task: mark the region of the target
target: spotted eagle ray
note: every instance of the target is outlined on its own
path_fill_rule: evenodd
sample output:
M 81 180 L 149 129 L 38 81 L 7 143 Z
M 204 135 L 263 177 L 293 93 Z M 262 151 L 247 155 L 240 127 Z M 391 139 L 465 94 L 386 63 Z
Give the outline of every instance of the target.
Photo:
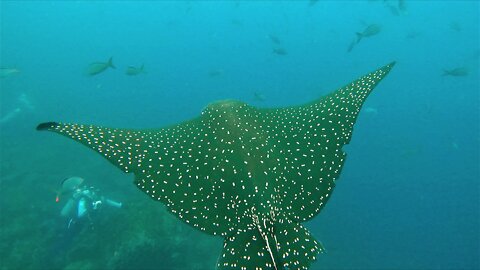
M 78 141 L 102 155 L 121 170 L 135 175 L 134 184 L 149 196 L 165 204 L 170 212 L 181 220 L 203 232 L 224 237 L 223 251 L 217 262 L 217 269 L 308 269 L 323 250 L 322 246 L 301 223 L 310 220 L 320 212 L 328 200 L 342 169 L 346 156 L 341 147 L 349 143 L 357 116 L 366 98 L 374 88 L 389 72 L 393 66 L 393 62 L 319 99 L 305 105 L 271 109 L 257 108 L 242 102 L 229 100 L 211 103 L 204 109 L 199 117 L 179 124 L 162 128 L 145 130 L 110 128 L 88 125 L 48 122 L 37 125 L 37 130 L 49 130 Z

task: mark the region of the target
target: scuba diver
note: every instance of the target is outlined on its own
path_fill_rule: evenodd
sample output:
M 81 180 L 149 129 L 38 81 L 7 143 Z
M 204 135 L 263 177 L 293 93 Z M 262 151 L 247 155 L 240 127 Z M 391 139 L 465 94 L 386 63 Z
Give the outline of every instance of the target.
M 99 190 L 91 186 L 89 187 L 82 185 L 84 181 L 83 178 L 74 176 L 67 178 L 62 181 L 61 188 L 57 193 L 56 202 L 59 202 L 61 197 L 68 196 L 70 197 L 60 212 L 61 216 L 67 218 L 67 229 L 74 229 L 74 227 L 82 227 L 78 225 L 88 222 L 88 223 L 93 230 L 93 221 L 92 216 L 99 212 L 103 205 L 108 205 L 117 208 L 122 208 L 122 203 L 111 200 L 104 197 L 99 194 Z
M 104 205 L 110 206 L 114 208 L 124 208 L 123 204 L 106 198 L 100 194 L 99 190 L 91 186 L 83 185 L 84 178 L 74 176 L 64 179 L 61 183 L 60 189 L 57 192 L 56 201 L 57 203 L 66 198 L 68 199 L 60 212 L 60 217 L 65 224 L 61 224 L 50 249 L 50 256 L 46 256 L 52 261 L 46 261 L 47 264 L 56 265 L 67 259 L 65 257 L 69 249 L 74 242 L 77 236 L 81 235 L 82 231 L 86 232 L 86 228 L 93 232 L 94 228 L 94 221 L 101 222 L 109 219 L 107 213 L 102 210 Z M 53 267 L 50 268 L 58 268 L 57 266 Z

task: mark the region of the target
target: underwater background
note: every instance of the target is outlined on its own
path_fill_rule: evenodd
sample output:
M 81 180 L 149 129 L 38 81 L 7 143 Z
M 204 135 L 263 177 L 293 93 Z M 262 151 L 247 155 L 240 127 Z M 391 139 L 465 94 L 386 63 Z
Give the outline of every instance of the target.
M 37 124 L 47 121 L 86 123 L 112 127 L 153 128 L 169 125 L 196 117 L 209 102 L 224 99 L 237 99 L 259 107 L 272 107 L 302 104 L 326 94 L 391 61 L 398 61 L 395 67 L 368 99 L 358 118 L 352 140 L 345 149 L 348 157 L 332 198 L 322 212 L 306 226 L 328 251 L 318 256 L 311 269 L 480 269 L 480 29 L 478 1 L 383 1 L 61 1 L 0 1 L 0 66 L 5 72 L 0 79 L 0 269 L 213 269 L 222 247 L 222 239 L 196 231 L 169 214 L 163 205 L 150 199 L 133 185 L 133 176 L 122 172 L 92 151 L 63 137 L 35 131 Z M 94 226 L 65 237 L 66 221 L 59 215 L 65 201 L 55 202 L 55 193 L 63 179 L 75 175 L 85 178 L 85 184 L 96 186 L 105 196 L 124 203 L 123 209 L 106 208 L 93 219 Z M 93 76 L 88 76 L 90 63 L 107 61 L 111 57 L 115 66 Z M 126 75 L 127 67 L 145 67 L 137 74 Z M 356 32 L 364 35 L 359 42 Z

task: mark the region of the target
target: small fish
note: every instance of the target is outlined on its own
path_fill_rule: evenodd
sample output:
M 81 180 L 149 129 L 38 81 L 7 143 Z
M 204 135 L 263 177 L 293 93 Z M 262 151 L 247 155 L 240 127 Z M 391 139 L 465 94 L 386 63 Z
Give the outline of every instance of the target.
M 10 77 L 14 75 L 19 73 L 21 71 L 15 68 L 0 68 L 0 78 L 5 78 Z
M 215 70 L 210 70 L 208 74 L 209 77 L 219 77 L 219 76 L 223 75 L 224 71 L 221 69 L 213 69 Z
M 374 115 L 378 114 L 378 109 L 373 107 L 367 107 L 364 109 L 366 113 L 369 113 Z
M 400 157 L 407 159 L 410 159 L 416 156 L 421 153 L 421 147 L 419 146 L 405 146 L 404 148 L 400 149 Z
M 453 140 L 451 145 L 454 150 L 459 150 L 459 146 L 457 142 L 458 141 Z
M 356 35 L 356 41 L 354 38 L 350 44 L 347 50 L 347 52 L 351 52 L 356 45 L 360 42 L 362 38 L 366 37 L 370 37 L 378 34 L 381 30 L 381 26 L 377 24 L 372 24 L 368 26 L 361 32 L 357 32 Z
M 451 30 L 455 31 L 456 32 L 460 32 L 462 31 L 462 27 L 458 22 L 454 21 L 455 22 L 451 22 L 450 26 Z
M 264 94 L 257 92 L 256 93 L 255 91 L 254 96 L 257 101 L 261 101 L 262 102 L 266 100 L 266 96 Z
M 288 54 L 288 53 L 285 49 L 281 48 L 273 48 L 273 53 L 277 54 L 278 55 L 284 56 Z
M 22 93 L 17 99 L 18 103 L 23 107 L 31 111 L 32 111 L 36 108 L 35 107 L 32 103 L 29 97 L 24 93 Z
M 455 68 L 448 70 L 444 69 L 443 72 L 442 76 L 452 76 L 456 77 L 467 76 L 469 73 L 469 69 L 466 67 L 457 67 L 459 68 Z
M 15 108 L 15 109 L 0 117 L 0 124 L 4 124 L 11 121 L 13 119 L 22 111 L 21 108 Z
M 280 39 L 276 36 L 271 34 L 268 35 L 268 36 L 270 40 L 274 43 L 278 45 L 282 44 L 281 43 Z
M 111 56 L 107 63 L 103 62 L 99 62 L 91 63 L 87 69 L 86 71 L 87 75 L 91 76 L 96 75 L 103 72 L 109 68 L 110 67 L 115 69 L 115 65 L 114 67 L 112 60 L 112 58 Z
M 404 0 L 398 0 L 396 5 L 392 3 L 385 1 L 384 2 L 385 6 L 389 9 L 392 14 L 396 16 L 404 15 L 408 14 L 406 4 Z
M 237 19 L 232 19 L 230 23 L 234 26 L 241 27 L 243 27 L 243 22 Z
M 372 25 L 368 25 L 362 32 L 358 32 L 356 33 L 357 37 L 357 43 L 359 43 L 362 38 L 369 37 L 376 35 L 381 32 L 381 26 L 377 24 L 370 24 Z
M 404 0 L 398 0 L 398 7 L 399 11 L 403 14 L 407 14 L 407 8 L 406 4 Z
M 409 32 L 408 32 L 405 37 L 407 39 L 414 39 L 421 36 L 422 35 L 421 33 L 414 30 L 413 30 Z
M 142 63 L 142 66 L 138 68 L 133 66 L 129 66 L 126 71 L 126 75 L 133 76 L 138 75 L 143 73 L 144 75 L 146 72 L 144 68 L 144 66 Z
M 347 52 L 351 52 L 357 43 L 358 42 L 354 39 L 350 44 L 347 50 Z
M 17 99 L 18 106 L 4 115 L 0 113 L 0 125 L 3 124 L 7 123 L 14 119 L 21 113 L 27 111 L 25 112 L 30 112 L 34 110 L 35 108 L 25 93 L 22 93 Z
M 319 0 L 309 0 L 309 6 L 314 6 L 318 1 Z
M 386 4 L 386 8 L 388 8 L 393 15 L 398 16 L 400 15 L 398 8 L 392 5 L 388 4 Z

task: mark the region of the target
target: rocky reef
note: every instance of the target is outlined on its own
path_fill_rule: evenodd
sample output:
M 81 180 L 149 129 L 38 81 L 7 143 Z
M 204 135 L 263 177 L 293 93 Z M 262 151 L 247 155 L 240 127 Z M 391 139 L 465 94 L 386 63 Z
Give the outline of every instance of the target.
M 2 207 L 0 223 L 2 230 L 0 236 L 0 270 L 15 269 L 212 269 L 219 255 L 210 251 L 219 250 L 223 239 L 213 237 L 197 231 L 177 219 L 168 212 L 163 205 L 152 200 L 140 193 L 129 201 L 124 201 L 124 207 L 120 209 L 103 207 L 92 219 L 92 223 L 84 224 L 74 233 L 69 232 L 65 223 L 59 216 L 56 208 L 52 207 L 52 203 L 36 204 L 31 196 L 16 196 L 15 194 L 25 194 L 25 185 L 5 185 L 0 200 Z M 32 178 L 40 178 L 40 175 L 23 175 L 13 176 L 20 183 L 39 183 Z M 53 201 L 43 198 L 45 203 Z

